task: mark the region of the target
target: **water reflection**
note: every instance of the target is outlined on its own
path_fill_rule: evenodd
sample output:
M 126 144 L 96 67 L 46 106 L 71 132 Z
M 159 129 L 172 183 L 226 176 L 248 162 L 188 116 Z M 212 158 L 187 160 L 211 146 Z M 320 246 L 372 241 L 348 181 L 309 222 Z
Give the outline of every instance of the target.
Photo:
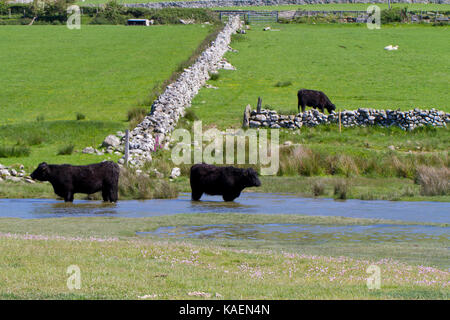
M 76 200 L 74 204 L 65 204 L 61 201 L 45 199 L 0 199 L 0 217 L 36 218 L 91 216 L 146 217 L 176 214 L 203 213 L 213 212 L 218 213 L 274 214 L 299 214 L 315 216 L 339 216 L 359 218 L 387 219 L 407 221 L 450 223 L 450 207 L 449 203 L 431 202 L 420 202 L 366 201 L 358 200 L 336 201 L 328 199 L 300 198 L 292 195 L 280 194 L 244 193 L 233 202 L 223 202 L 221 197 L 204 196 L 200 202 L 192 202 L 189 194 L 182 194 L 176 199 L 160 199 L 140 201 L 135 200 L 125 201 L 120 201 L 116 204 L 105 204 L 101 201 Z

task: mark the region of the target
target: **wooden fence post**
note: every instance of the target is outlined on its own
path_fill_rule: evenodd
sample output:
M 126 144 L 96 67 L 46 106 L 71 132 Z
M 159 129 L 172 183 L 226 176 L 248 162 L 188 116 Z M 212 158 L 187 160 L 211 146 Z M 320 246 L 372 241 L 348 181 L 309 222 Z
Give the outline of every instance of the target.
M 124 162 L 125 166 L 128 166 L 129 154 L 129 132 L 128 128 L 125 132 L 125 149 L 124 154 L 125 152 L 124 159 L 125 157 Z
M 261 111 L 262 100 L 261 97 L 258 97 L 257 108 L 257 113 L 260 113 Z

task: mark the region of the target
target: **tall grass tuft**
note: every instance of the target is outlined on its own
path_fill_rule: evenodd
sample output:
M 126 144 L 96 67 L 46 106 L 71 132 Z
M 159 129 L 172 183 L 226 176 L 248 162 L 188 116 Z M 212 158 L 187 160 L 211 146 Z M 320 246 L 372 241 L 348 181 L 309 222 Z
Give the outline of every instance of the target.
M 122 169 L 120 174 L 119 183 L 119 197 L 123 198 L 140 199 L 150 199 L 159 198 L 157 199 L 175 198 L 178 196 L 178 192 L 175 186 L 174 186 L 167 181 L 162 179 L 151 178 L 145 175 L 139 175 L 134 171 L 130 169 Z
M 0 146 L 0 158 L 22 157 L 26 157 L 30 155 L 31 151 L 29 147 L 25 146 Z
M 130 123 L 130 127 L 131 129 L 135 128 L 138 124 L 142 122 L 145 117 L 148 113 L 148 111 L 146 108 L 140 107 L 136 107 L 129 110 L 128 109 L 127 115 L 127 119 Z
M 42 115 L 38 115 L 36 118 L 36 121 L 39 122 L 43 122 L 45 119 L 45 115 L 41 114 Z
M 450 194 L 450 169 L 446 167 L 439 168 L 424 166 L 419 166 L 416 171 L 416 176 L 415 180 L 421 187 L 421 194 L 427 196 L 433 196 L 446 195 Z
M 312 183 L 311 188 L 312 194 L 316 197 L 323 195 L 325 192 L 325 184 L 324 182 L 320 180 L 317 180 Z
M 316 152 L 314 152 L 310 149 L 302 146 L 297 146 L 293 148 L 284 148 L 280 149 L 280 166 L 279 175 L 289 175 L 298 174 L 302 175 L 307 176 L 319 175 L 323 173 L 324 169 L 322 163 L 322 158 L 320 154 Z
M 342 200 L 347 199 L 348 190 L 349 188 L 349 184 L 347 180 L 343 179 L 336 179 L 334 183 L 334 195 L 336 199 L 340 199 Z
M 77 113 L 76 116 L 76 120 L 80 121 L 81 120 L 85 120 L 86 118 L 86 116 L 85 115 L 81 113 Z
M 58 149 L 57 155 L 71 155 L 73 153 L 74 149 L 74 145 L 73 144 L 69 144 L 64 146 L 63 146 Z

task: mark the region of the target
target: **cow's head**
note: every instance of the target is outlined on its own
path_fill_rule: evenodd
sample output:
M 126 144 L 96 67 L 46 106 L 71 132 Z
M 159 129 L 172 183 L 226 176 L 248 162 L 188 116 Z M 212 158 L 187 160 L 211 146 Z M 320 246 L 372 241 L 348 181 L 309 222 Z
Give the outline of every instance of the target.
M 252 168 L 249 168 L 244 170 L 244 175 L 243 173 L 246 183 L 246 187 L 259 187 L 261 184 L 260 180 L 259 180 L 257 172 Z
M 46 181 L 50 180 L 49 179 L 50 168 L 46 162 L 43 162 L 39 164 L 39 165 L 33 172 L 30 176 L 33 180 Z
M 334 104 L 330 104 L 330 105 L 326 107 L 327 111 L 331 114 L 331 112 L 336 110 L 336 106 Z

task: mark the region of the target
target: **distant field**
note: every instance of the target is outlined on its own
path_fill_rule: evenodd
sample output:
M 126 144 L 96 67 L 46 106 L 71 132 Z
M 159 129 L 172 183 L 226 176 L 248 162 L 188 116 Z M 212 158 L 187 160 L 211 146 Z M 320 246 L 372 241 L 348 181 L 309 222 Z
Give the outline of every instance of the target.
M 229 126 L 241 126 L 243 109 L 248 103 L 255 107 L 258 96 L 262 97 L 264 106 L 268 105 L 278 110 L 293 112 L 297 110 L 297 90 L 301 88 L 317 89 L 325 92 L 339 109 L 354 109 L 360 107 L 401 109 L 406 110 L 417 107 L 424 108 L 434 108 L 450 111 L 448 84 L 450 80 L 450 45 L 448 41 L 449 29 L 444 27 L 418 26 L 407 25 L 383 27 L 379 30 L 369 30 L 364 26 L 336 25 L 291 25 L 275 24 L 272 32 L 263 32 L 261 27 L 255 26 L 245 35 L 236 35 L 231 45 L 239 53 L 229 53 L 227 58 L 238 69 L 234 71 L 221 70 L 219 80 L 209 82 L 220 89 L 203 89 L 195 98 L 192 105 L 199 118 L 209 124 L 213 123 L 222 129 Z M 388 44 L 399 45 L 399 50 L 389 52 L 382 49 Z M 277 82 L 292 82 L 288 87 L 276 87 Z
M 81 30 L 71 31 L 64 27 L 52 26 L 34 26 L 30 28 L 19 26 L 1 26 L 0 31 L 0 59 L 2 66 L 0 77 L 1 94 L 0 99 L 2 114 L 0 118 L 0 146 L 28 143 L 37 135 L 42 143 L 31 147 L 32 151 L 30 157 L 18 158 L 0 158 L 0 163 L 5 165 L 17 163 L 33 166 L 41 161 L 83 163 L 96 161 L 105 158 L 78 154 L 67 156 L 56 156 L 58 149 L 67 144 L 74 144 L 76 151 L 90 145 L 96 146 L 101 143 L 105 136 L 127 128 L 126 115 L 128 110 L 136 105 L 147 96 L 154 85 L 167 79 L 176 68 L 180 62 L 188 58 L 207 34 L 209 29 L 198 25 L 180 26 L 155 26 L 151 28 L 131 28 L 123 26 L 83 26 Z M 85 115 L 86 120 L 76 121 L 77 112 Z M 44 120 L 37 122 L 38 116 Z
M 370 4 L 358 3 L 352 3 L 350 4 L 321 4 L 299 5 L 290 5 L 268 6 L 252 6 L 246 7 L 242 6 L 232 7 L 219 7 L 213 8 L 219 10 L 299 10 L 331 10 L 329 11 L 338 10 L 366 10 Z M 409 10 L 440 10 L 438 11 L 450 10 L 450 4 L 433 4 L 411 3 L 397 3 L 390 6 L 395 7 L 408 7 Z M 164 2 L 170 2 L 167 0 L 117 0 L 118 3 L 141 3 Z M 80 5 L 93 4 L 100 4 L 108 2 L 108 0 L 88 0 L 84 1 L 77 1 L 76 3 Z M 375 4 L 386 10 L 388 6 L 387 2 L 382 4 Z M 194 0 L 174 0 L 175 2 L 182 1 L 196 1 Z
M 354 3 L 350 4 L 322 4 L 300 5 L 290 5 L 268 6 L 261 6 L 239 7 L 218 7 L 213 9 L 222 10 L 271 10 L 275 11 L 290 10 L 312 10 L 335 11 L 350 10 L 361 11 L 365 11 L 370 4 L 358 3 Z M 398 7 L 402 8 L 406 7 L 410 10 L 433 10 L 446 11 L 450 10 L 450 4 L 435 4 L 407 3 L 397 3 L 390 6 L 393 7 Z M 388 4 L 386 3 L 381 4 L 379 3 L 374 4 L 378 6 L 382 9 L 388 9 Z

